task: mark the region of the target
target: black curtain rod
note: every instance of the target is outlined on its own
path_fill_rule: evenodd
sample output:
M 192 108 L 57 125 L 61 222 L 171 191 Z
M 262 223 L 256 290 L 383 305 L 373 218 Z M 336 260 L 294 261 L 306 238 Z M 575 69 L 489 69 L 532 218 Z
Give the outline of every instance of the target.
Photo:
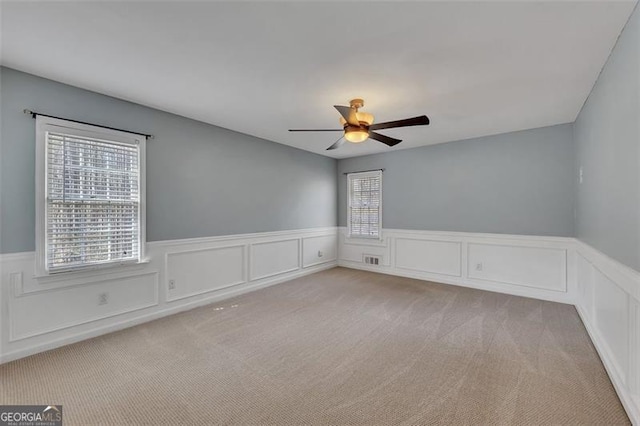
M 345 172 L 342 174 L 346 175 L 354 173 L 362 173 L 375 171 L 379 171 L 383 172 L 386 170 L 383 168 L 379 169 L 365 170 L 361 171 Z
M 32 111 L 28 109 L 24 109 L 23 112 L 26 114 L 30 114 L 34 119 L 38 116 L 40 116 L 57 119 L 69 121 L 80 124 L 88 125 L 107 129 L 112 130 L 119 131 L 136 134 L 146 137 L 148 139 L 154 139 L 153 135 L 137 132 L 106 126 L 70 119 L 44 114 Z

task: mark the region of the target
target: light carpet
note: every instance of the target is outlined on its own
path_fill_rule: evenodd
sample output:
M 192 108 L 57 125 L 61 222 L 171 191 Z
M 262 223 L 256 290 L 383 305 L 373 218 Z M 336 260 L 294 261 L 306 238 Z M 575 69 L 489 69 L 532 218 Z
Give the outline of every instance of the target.
M 630 424 L 596 352 L 573 306 L 435 283 L 340 268 L 335 268 L 221 302 L 37 355 L 0 366 L 0 404 L 62 404 L 66 425 L 119 424 L 330 424 L 335 425 L 528 424 Z

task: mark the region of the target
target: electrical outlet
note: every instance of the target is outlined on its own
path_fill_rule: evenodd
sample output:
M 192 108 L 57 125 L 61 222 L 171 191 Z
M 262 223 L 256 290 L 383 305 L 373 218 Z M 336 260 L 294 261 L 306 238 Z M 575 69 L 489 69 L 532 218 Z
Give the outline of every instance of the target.
M 482 271 L 483 269 L 483 264 L 481 263 L 477 263 L 476 266 L 476 270 L 478 271 Z
M 103 293 L 99 294 L 98 303 L 98 305 L 106 305 L 108 302 L 108 293 L 104 292 L 106 293 Z
M 168 286 L 169 290 L 171 290 L 175 289 L 175 280 L 171 279 L 172 280 L 169 280 Z
M 319 256 L 317 257 L 323 257 L 323 252 L 319 250 L 317 255 Z

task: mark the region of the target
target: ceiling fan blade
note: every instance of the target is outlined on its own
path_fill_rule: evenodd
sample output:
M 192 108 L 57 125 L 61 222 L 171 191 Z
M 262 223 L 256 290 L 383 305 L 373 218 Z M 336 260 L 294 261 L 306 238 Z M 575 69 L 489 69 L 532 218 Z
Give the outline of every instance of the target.
M 343 136 L 334 143 L 334 144 L 327 148 L 327 150 L 333 150 L 338 148 L 344 144 L 346 140 Z
M 357 118 L 356 114 L 355 109 L 348 106 L 344 106 L 334 105 L 334 106 L 342 116 L 350 125 L 359 126 L 360 126 L 360 124 Z
M 373 124 L 368 128 L 371 130 L 377 130 L 390 128 L 405 127 L 421 125 L 428 125 L 430 122 L 429 118 L 425 115 L 420 116 L 407 119 L 400 120 L 380 123 Z
M 374 139 L 387 145 L 391 147 L 396 145 L 403 141 L 398 139 L 397 139 L 386 136 L 375 132 L 369 131 L 369 138 Z
M 289 132 L 319 132 L 338 131 L 345 131 L 342 129 L 289 129 Z

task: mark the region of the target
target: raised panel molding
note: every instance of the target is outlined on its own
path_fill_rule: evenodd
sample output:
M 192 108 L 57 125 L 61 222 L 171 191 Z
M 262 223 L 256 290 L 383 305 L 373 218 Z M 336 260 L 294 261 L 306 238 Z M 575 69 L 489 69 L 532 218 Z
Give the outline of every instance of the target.
M 246 245 L 241 245 L 226 246 L 173 252 L 166 253 L 165 263 L 166 267 L 167 301 L 174 301 L 242 284 L 247 282 L 245 270 Z M 173 282 L 173 288 L 168 286 L 169 282 Z
M 633 314 L 631 318 L 630 337 L 631 335 L 631 346 L 630 359 L 637 361 L 630 364 L 630 378 L 631 376 L 630 387 L 633 401 L 638 410 L 638 414 L 640 414 L 640 303 L 635 302 L 631 302 L 631 311 Z
M 584 256 L 579 253 L 576 253 L 576 272 L 578 288 L 578 292 L 576 304 L 581 306 L 587 314 L 591 317 L 593 316 L 593 312 L 594 306 L 593 302 L 594 296 L 593 273 L 593 267 Z
M 25 294 L 12 298 L 9 302 L 8 314 L 10 327 L 9 342 L 21 340 L 54 332 L 158 305 L 158 272 L 149 272 L 125 278 L 97 281 L 81 287 L 70 287 L 57 290 L 49 290 L 35 293 Z M 107 294 L 107 303 L 99 305 L 99 298 L 101 294 Z M 70 304 L 75 309 L 67 309 Z
M 518 246 L 506 244 L 499 244 L 477 243 L 468 243 L 468 278 L 501 283 L 562 292 L 567 292 L 567 250 L 547 247 L 538 247 Z
M 270 277 L 298 270 L 301 266 L 300 257 L 300 238 L 283 240 L 263 242 L 251 244 L 250 249 L 250 280 L 252 281 Z
M 303 269 L 312 266 L 324 263 L 336 261 L 337 255 L 337 239 L 336 235 L 323 235 L 321 236 L 306 237 L 302 239 L 302 249 Z
M 395 244 L 394 256 L 396 268 L 458 277 L 462 277 L 462 242 L 446 241 L 399 237 L 394 240 Z
M 629 341 L 629 322 L 628 299 L 627 294 L 599 270 L 595 269 L 594 274 L 594 313 L 593 317 L 595 325 L 604 342 L 615 367 L 623 382 L 627 382 Z
M 573 303 L 575 289 L 568 285 L 569 276 L 575 282 L 574 274 L 569 273 L 568 253 L 573 247 L 573 238 L 505 235 L 455 232 L 383 229 L 381 240 L 373 242 L 346 238 L 346 228 L 340 227 L 339 232 L 339 265 L 348 267 L 493 291 L 566 303 Z M 383 257 L 382 265 L 366 265 L 362 260 L 364 253 Z M 480 272 L 477 267 L 478 262 L 482 264 Z
M 598 352 L 622 403 L 633 424 L 640 425 L 640 303 L 638 299 L 640 288 L 640 273 L 617 262 L 577 239 L 574 244 L 578 259 L 576 263 L 579 287 L 586 296 L 576 298 L 576 308 Z

